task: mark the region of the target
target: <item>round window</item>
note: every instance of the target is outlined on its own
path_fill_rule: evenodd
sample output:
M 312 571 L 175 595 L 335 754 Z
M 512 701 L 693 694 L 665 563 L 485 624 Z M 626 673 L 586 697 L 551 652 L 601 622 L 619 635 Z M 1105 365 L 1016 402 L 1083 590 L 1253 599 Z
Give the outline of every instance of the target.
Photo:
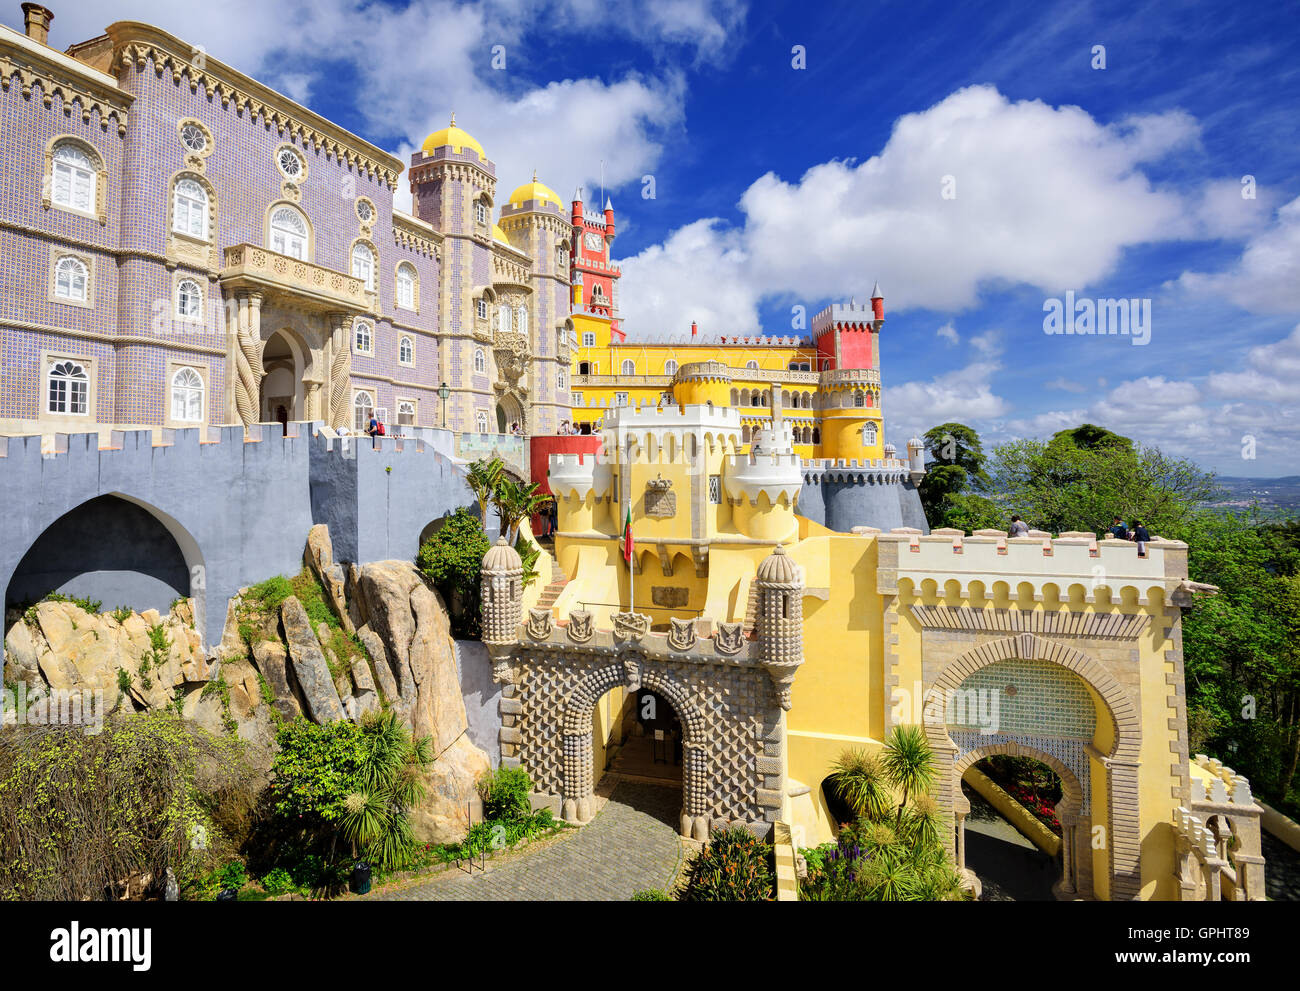
M 303 172 L 303 161 L 296 151 L 290 148 L 284 148 L 279 152 L 278 159 L 279 168 L 285 176 L 291 179 L 297 179 Z
M 369 223 L 373 220 L 375 213 L 374 207 L 370 201 L 366 199 L 360 199 L 357 203 L 357 214 L 363 223 Z
M 181 139 L 184 146 L 196 153 L 201 153 L 207 146 L 207 137 L 202 128 L 195 124 L 191 123 L 184 125 L 181 131 Z

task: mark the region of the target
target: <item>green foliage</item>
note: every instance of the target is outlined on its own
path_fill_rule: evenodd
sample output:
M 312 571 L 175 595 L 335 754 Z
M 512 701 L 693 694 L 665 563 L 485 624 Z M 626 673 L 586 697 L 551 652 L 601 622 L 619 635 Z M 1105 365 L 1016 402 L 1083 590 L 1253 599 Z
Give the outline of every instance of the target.
M 641 889 L 634 892 L 631 898 L 632 901 L 673 901 L 672 897 L 661 889 L 653 888 L 648 889 Z
M 170 866 L 182 887 L 192 886 L 214 866 L 228 843 L 220 822 L 231 823 L 234 809 L 250 805 L 249 774 L 238 747 L 164 715 L 140 714 L 112 720 L 93 736 L 69 727 L 18 727 L 10 730 L 0 753 L 0 898 L 75 901 L 104 899 L 106 891 L 120 897 L 124 880 L 160 879 Z M 192 842 L 196 834 L 206 837 L 202 845 Z
M 120 625 L 124 623 L 126 619 L 132 615 L 133 611 L 130 607 L 123 605 L 113 610 L 111 614 L 115 621 Z
M 775 894 L 774 852 L 771 844 L 758 839 L 744 827 L 737 826 L 713 832 L 708 845 L 691 859 L 686 868 L 684 886 L 680 897 L 681 901 L 771 901 Z
M 515 549 L 519 553 L 522 564 L 522 572 L 521 579 L 523 588 L 528 588 L 535 582 L 539 575 L 536 565 L 541 553 L 541 549 L 521 533 L 515 543 Z
M 488 505 L 492 500 L 498 486 L 504 475 L 504 464 L 498 456 L 487 459 L 480 459 L 469 466 L 467 473 L 467 483 L 475 494 L 480 510 L 480 526 L 486 526 Z
M 293 588 L 288 578 L 281 576 L 274 576 L 249 588 L 245 597 L 246 601 L 256 603 L 263 611 L 272 612 L 278 611 L 280 607 L 289 596 L 294 594 Z
M 131 680 L 130 675 L 120 666 L 117 670 L 117 682 L 119 690 L 124 693 L 129 691 L 131 684 Z
M 366 747 L 360 726 L 347 720 L 316 724 L 299 717 L 277 730 L 276 738 L 279 749 L 273 761 L 269 797 L 274 812 L 283 818 L 306 820 L 307 825 L 332 825 L 342 818 L 346 797 L 354 790 L 357 776 L 366 755 Z
M 238 632 L 241 639 L 250 650 L 254 644 L 260 637 L 260 632 L 255 624 L 247 620 L 239 621 L 238 628 Z
M 894 807 L 893 794 L 882 763 L 878 757 L 863 750 L 851 749 L 841 753 L 832 766 L 832 777 L 836 791 L 857 817 L 880 819 L 890 814 Z
M 980 492 L 988 480 L 983 467 L 986 460 L 978 434 L 965 424 L 949 422 L 930 429 L 922 438 L 928 455 L 927 473 L 918 488 L 923 510 L 932 526 L 957 525 L 949 522 L 949 514 L 954 511 L 956 501 L 971 491 Z
M 234 735 L 237 731 L 237 724 L 231 715 L 229 687 L 223 676 L 219 675 L 204 686 L 201 693 L 202 698 L 213 696 L 218 697 L 221 709 L 224 729 L 229 734 Z
M 516 539 L 521 522 L 541 512 L 553 501 L 551 495 L 540 493 L 540 483 L 517 482 L 503 476 L 498 481 L 492 497 L 493 503 L 497 510 L 503 532 L 509 541 Z
M 216 872 L 216 880 L 222 889 L 231 889 L 238 890 L 249 881 L 244 863 L 237 859 L 232 859 L 220 867 Z
M 298 886 L 289 872 L 283 868 L 274 868 L 262 877 L 260 883 L 263 889 L 270 895 L 275 896 L 289 893 L 296 890 Z
M 419 570 L 441 594 L 449 607 L 452 632 L 455 637 L 475 639 L 480 635 L 479 590 L 482 561 L 489 548 L 488 539 L 475 515 L 461 508 L 449 517 L 441 528 L 421 546 L 417 561 Z
M 75 604 L 85 612 L 91 614 L 98 614 L 102 607 L 102 601 L 89 599 L 85 597 L 71 596 L 56 591 L 52 591 L 44 597 L 42 601 L 57 602 L 67 602 Z
M 483 805 L 485 819 L 509 821 L 524 819 L 532 815 L 530 799 L 533 787 L 530 775 L 521 767 L 512 768 L 502 765 L 482 777 L 478 786 Z
M 898 725 L 893 728 L 887 738 L 881 756 L 881 763 L 885 773 L 893 786 L 902 793 L 896 817 L 896 830 L 901 827 L 910 794 L 924 792 L 932 785 L 936 772 L 933 753 L 921 727 L 917 725 Z

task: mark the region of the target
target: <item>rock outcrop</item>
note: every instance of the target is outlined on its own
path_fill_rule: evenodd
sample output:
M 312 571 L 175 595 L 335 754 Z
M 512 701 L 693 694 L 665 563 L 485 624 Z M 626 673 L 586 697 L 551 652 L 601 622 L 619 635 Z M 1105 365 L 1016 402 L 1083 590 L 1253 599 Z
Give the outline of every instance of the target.
M 295 678 L 301 692 L 307 715 L 317 723 L 344 718 L 344 710 L 321 644 L 302 605 L 295 596 L 288 596 L 281 606 L 281 619 Z

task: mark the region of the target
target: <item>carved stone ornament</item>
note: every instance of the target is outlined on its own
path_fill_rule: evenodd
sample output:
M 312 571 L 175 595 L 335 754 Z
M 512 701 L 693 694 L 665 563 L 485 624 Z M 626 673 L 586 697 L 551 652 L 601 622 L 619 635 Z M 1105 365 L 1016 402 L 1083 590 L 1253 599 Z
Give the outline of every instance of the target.
M 739 653 L 743 646 L 743 624 L 739 622 L 718 622 L 714 636 L 715 648 L 719 654 L 732 655 Z
M 652 490 L 661 491 L 666 491 L 670 489 L 672 485 L 672 480 L 663 478 L 660 472 L 656 478 L 647 482 L 647 488 Z
M 694 618 L 682 619 L 670 618 L 671 628 L 668 638 L 668 644 L 672 649 L 682 651 L 690 650 L 697 643 L 697 638 Z
M 616 640 L 632 640 L 639 641 L 649 632 L 650 622 L 649 616 L 632 612 L 620 612 L 613 615 L 613 632 Z
M 570 641 L 581 644 L 588 642 L 592 638 L 594 631 L 592 615 L 588 610 L 575 610 L 570 613 L 567 630 Z
M 532 608 L 526 629 L 529 637 L 535 640 L 549 639 L 552 630 L 551 613 L 549 609 Z
M 642 680 L 642 668 L 640 660 L 633 658 L 629 658 L 624 661 L 625 673 L 625 686 L 628 691 L 637 691 L 641 688 Z
M 492 678 L 494 683 L 499 684 L 511 684 L 514 680 L 514 673 L 508 658 L 499 658 L 493 660 L 492 673 Z

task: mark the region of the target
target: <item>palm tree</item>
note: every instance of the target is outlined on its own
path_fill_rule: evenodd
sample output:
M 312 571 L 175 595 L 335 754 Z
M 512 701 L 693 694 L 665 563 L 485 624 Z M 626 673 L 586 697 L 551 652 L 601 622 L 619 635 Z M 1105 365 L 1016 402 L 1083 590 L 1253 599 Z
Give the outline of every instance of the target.
M 882 764 L 878 757 L 863 750 L 854 749 L 842 752 L 832 766 L 834 786 L 838 794 L 849 806 L 855 817 L 877 821 L 886 817 L 892 809 L 893 800 Z
M 886 774 L 894 786 L 901 790 L 902 795 L 897 814 L 895 829 L 901 831 L 904 813 L 910 793 L 927 791 L 935 777 L 934 756 L 921 727 L 916 725 L 900 726 L 894 728 L 886 740 L 882 753 L 882 761 Z
M 504 463 L 500 458 L 495 456 L 489 459 L 481 459 L 472 463 L 468 468 L 467 481 L 479 504 L 481 521 L 486 530 L 487 520 L 487 509 L 504 477 Z
M 378 860 L 383 867 L 392 868 L 408 861 L 415 844 L 407 812 L 423 799 L 426 792 L 419 772 L 432 761 L 430 737 L 412 740 L 410 732 L 391 709 L 377 713 L 368 713 L 361 721 L 367 745 L 357 775 L 358 789 L 346 797 L 340 824 L 344 838 L 359 850 Z
M 517 538 L 519 525 L 523 520 L 531 517 L 546 507 L 553 497 L 539 492 L 539 483 L 516 482 L 502 477 L 493 496 L 493 500 L 499 515 L 503 532 L 508 542 L 513 545 Z

